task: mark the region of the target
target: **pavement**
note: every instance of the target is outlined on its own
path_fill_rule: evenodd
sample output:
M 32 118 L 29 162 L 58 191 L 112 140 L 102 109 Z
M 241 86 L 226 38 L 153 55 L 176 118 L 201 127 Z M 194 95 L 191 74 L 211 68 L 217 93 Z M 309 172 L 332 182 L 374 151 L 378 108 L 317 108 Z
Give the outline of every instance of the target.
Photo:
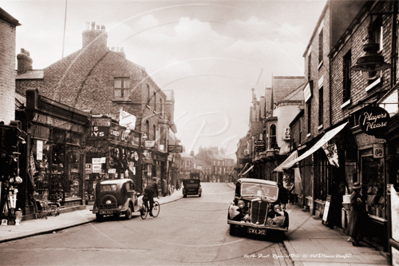
M 86 209 L 78 210 L 72 212 L 62 213 L 57 216 L 48 216 L 48 219 L 38 219 L 24 220 L 18 225 L 0 225 L 0 243 L 19 239 L 36 235 L 50 233 L 72 227 L 92 222 L 96 220 L 96 216 L 91 211 L 93 205 L 87 205 Z M 156 200 L 162 205 L 181 199 L 183 197 L 181 189 L 173 193 L 171 196 L 160 197 Z
M 361 241 L 361 246 L 354 247 L 351 242 L 347 242 L 348 236 L 344 234 L 342 229 L 332 229 L 322 224 L 321 218 L 317 219 L 308 212 L 304 212 L 300 206 L 288 204 L 287 209 L 290 220 L 289 230 L 286 234 L 286 238 L 284 244 L 295 266 L 322 266 L 326 265 L 330 266 L 341 265 L 366 265 L 370 266 L 375 265 L 390 265 L 387 253 L 378 250 Z
M 287 204 L 287 210 L 290 220 L 290 227 L 283 242 L 288 254 L 283 256 L 289 256 L 294 266 L 329 266 L 342 265 L 346 266 L 365 265 L 371 266 L 376 265 L 390 265 L 387 253 L 378 250 L 363 243 L 363 245 L 358 247 L 352 246 L 351 242 L 347 242 L 348 236 L 339 229 L 331 229 L 323 225 L 320 219 L 316 219 L 308 212 L 304 212 L 299 206 L 295 205 Z M 18 225 L 0 225 L 0 243 L 36 235 L 48 233 L 95 221 L 95 215 L 90 212 L 91 206 L 87 206 L 86 209 L 61 214 L 55 217 L 49 215 L 48 219 L 36 219 L 23 221 Z M 178 200 L 182 198 L 182 193 L 180 189 L 169 196 L 159 198 L 160 205 L 165 204 Z M 234 187 L 233 183 L 228 183 L 229 187 Z

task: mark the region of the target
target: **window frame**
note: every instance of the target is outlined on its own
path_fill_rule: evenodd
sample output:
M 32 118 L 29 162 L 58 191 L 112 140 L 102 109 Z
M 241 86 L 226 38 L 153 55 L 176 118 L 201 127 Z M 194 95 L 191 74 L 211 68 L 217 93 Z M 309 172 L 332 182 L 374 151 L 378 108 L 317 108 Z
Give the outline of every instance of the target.
M 351 99 L 351 89 L 352 85 L 351 78 L 351 66 L 352 62 L 351 57 L 351 50 L 349 50 L 343 57 L 343 104 Z
M 114 77 L 114 99 L 117 100 L 124 100 L 129 99 L 130 95 L 130 77 Z M 119 89 L 120 93 L 121 96 L 117 96 L 116 93 Z M 116 82 L 119 81 L 120 81 L 120 89 L 119 86 L 118 88 Z M 128 83 L 127 84 L 127 85 L 124 84 Z

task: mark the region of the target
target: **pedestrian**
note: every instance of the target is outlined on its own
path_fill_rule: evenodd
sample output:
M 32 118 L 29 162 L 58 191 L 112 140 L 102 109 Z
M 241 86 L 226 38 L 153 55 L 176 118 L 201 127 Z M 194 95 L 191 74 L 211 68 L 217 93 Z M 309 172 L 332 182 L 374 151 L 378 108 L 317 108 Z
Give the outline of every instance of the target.
M 360 192 L 362 186 L 359 182 L 353 183 L 353 191 L 350 198 L 350 204 L 351 206 L 350 211 L 349 230 L 349 234 L 351 238 L 347 240 L 352 241 L 352 246 L 359 246 L 359 241 L 364 237 L 365 229 L 367 225 L 368 217 L 365 207 L 364 201 Z
M 288 191 L 279 181 L 278 185 L 279 189 L 278 196 L 278 201 L 280 204 L 282 209 L 285 210 L 286 208 L 286 204 L 288 203 L 288 199 L 289 195 L 288 196 Z

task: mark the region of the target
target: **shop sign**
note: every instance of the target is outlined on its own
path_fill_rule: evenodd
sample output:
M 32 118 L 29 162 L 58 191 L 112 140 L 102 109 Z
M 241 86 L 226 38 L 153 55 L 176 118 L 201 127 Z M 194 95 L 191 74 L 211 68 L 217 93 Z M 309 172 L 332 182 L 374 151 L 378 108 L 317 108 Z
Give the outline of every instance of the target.
M 102 162 L 102 158 L 92 158 L 92 164 L 101 164 Z
M 108 135 L 109 128 L 108 127 L 104 127 L 94 126 L 92 127 L 91 128 L 91 136 L 94 137 L 100 138 L 101 137 L 107 137 Z
M 365 133 L 362 133 L 355 135 L 355 137 L 357 144 L 358 148 L 361 149 L 373 144 L 380 143 L 385 143 L 385 141 L 386 140 L 377 138 L 371 135 L 366 135 Z
M 38 161 L 44 160 L 43 159 L 43 141 L 39 140 L 37 140 L 37 144 L 36 149 L 37 147 L 37 152 L 36 157 Z
M 72 124 L 69 122 L 61 120 L 56 118 L 52 118 L 52 126 L 55 127 L 61 128 L 67 130 L 71 130 Z
M 111 125 L 111 119 L 109 118 L 93 118 L 91 124 L 92 126 L 105 127 L 110 127 Z
M 92 173 L 92 164 L 88 163 L 86 163 L 85 166 L 85 172 L 88 174 Z
M 146 140 L 145 142 L 145 146 L 146 148 L 150 148 L 155 147 L 155 140 Z
M 168 148 L 169 152 L 180 153 L 184 152 L 183 151 L 183 146 L 181 145 L 169 145 Z
M 380 138 L 383 137 L 388 128 L 389 120 L 390 117 L 388 112 L 384 109 L 380 107 L 374 106 L 369 106 L 362 110 L 359 117 L 359 124 L 363 132 L 369 135 L 372 135 Z
M 110 168 L 109 170 L 108 168 L 108 173 L 111 174 L 115 174 L 116 172 L 116 168 Z
M 384 158 L 384 144 L 373 144 L 373 158 Z
M 101 173 L 102 165 L 100 164 L 93 164 L 92 167 L 92 173 Z

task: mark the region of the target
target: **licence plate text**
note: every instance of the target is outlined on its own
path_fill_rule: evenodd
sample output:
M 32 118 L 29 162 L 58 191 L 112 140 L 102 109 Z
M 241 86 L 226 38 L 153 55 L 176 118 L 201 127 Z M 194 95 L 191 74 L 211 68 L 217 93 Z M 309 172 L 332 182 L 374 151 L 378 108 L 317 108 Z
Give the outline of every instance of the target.
M 262 235 L 266 235 L 266 229 L 260 229 L 248 228 L 248 233 Z

